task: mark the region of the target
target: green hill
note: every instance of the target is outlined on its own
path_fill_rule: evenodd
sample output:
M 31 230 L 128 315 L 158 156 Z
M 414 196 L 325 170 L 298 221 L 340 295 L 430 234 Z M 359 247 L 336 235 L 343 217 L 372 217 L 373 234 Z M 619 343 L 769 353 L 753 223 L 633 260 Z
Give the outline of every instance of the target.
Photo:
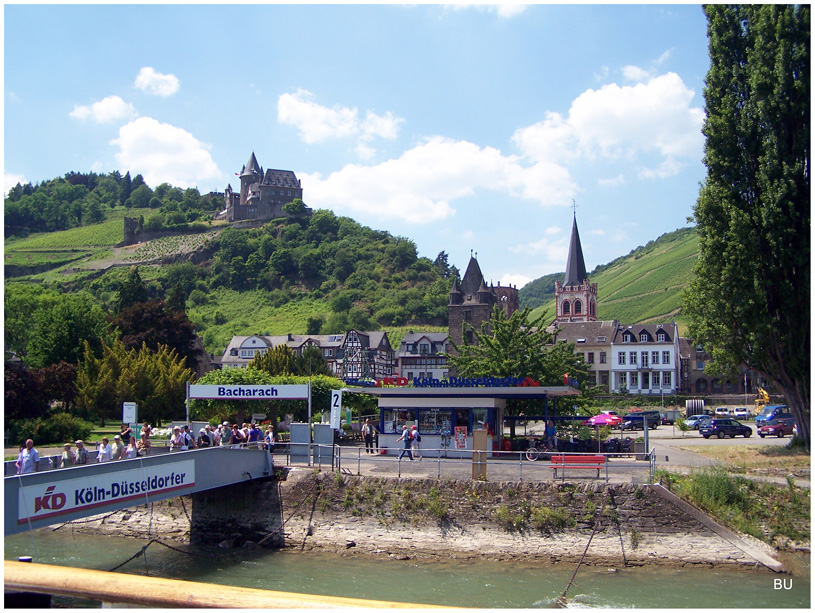
M 164 298 L 179 283 L 187 297 L 187 310 L 209 352 L 220 353 L 233 334 L 338 333 L 351 329 L 386 329 L 395 345 L 408 330 L 446 331 L 447 307 L 451 278 L 459 273 L 442 251 L 435 260 L 419 257 L 412 240 L 362 226 L 351 219 L 320 209 L 310 217 L 276 219 L 258 227 L 238 230 L 213 220 L 206 213 L 213 197 L 164 185 L 152 190 L 142 183 L 126 198 L 129 173 L 104 176 L 71 174 L 36 186 L 17 186 L 6 200 L 5 278 L 7 294 L 23 283 L 65 292 L 85 290 L 104 308 L 110 309 L 130 266 L 137 265 L 152 298 Z M 688 228 L 669 233 L 589 273 L 590 280 L 599 284 L 598 317 L 634 323 L 681 319 L 681 294 L 690 279 L 698 248 L 696 230 Z M 144 218 L 146 227 L 169 228 L 196 222 L 202 231 L 182 233 L 126 247 L 115 247 L 122 241 L 124 215 Z M 554 282 L 564 276 L 561 272 L 537 279 L 520 290 L 521 305 L 554 315 Z M 150 208 L 135 206 L 149 200 Z
M 682 326 L 686 323 L 683 319 L 681 309 L 682 292 L 692 278 L 694 264 L 698 255 L 698 235 L 695 228 L 683 228 L 664 235 L 607 264 L 599 266 L 589 273 L 589 281 L 598 284 L 598 319 L 617 319 L 626 323 L 664 322 L 674 320 Z M 533 306 L 533 315 L 538 316 L 545 310 L 549 316 L 554 317 L 555 310 L 554 291 L 554 280 L 562 280 L 564 272 L 554 275 L 548 275 L 529 284 L 520 290 L 521 306 Z M 535 304 L 540 296 L 547 297 L 546 301 Z

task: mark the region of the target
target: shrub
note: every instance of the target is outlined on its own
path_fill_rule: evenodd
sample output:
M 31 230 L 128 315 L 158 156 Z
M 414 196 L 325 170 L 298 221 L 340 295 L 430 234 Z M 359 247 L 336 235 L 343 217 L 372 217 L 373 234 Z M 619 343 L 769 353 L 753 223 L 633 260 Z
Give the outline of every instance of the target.
M 544 506 L 539 507 L 534 507 L 531 512 L 531 525 L 535 528 L 540 530 L 549 529 L 562 529 L 566 527 L 572 527 L 577 524 L 575 520 L 565 508 L 554 509 Z
M 87 439 L 94 428 L 94 424 L 67 413 L 57 413 L 46 417 L 42 417 L 35 420 L 21 420 L 10 425 L 10 439 L 21 445 L 30 437 L 36 445 L 60 444 L 78 439 Z

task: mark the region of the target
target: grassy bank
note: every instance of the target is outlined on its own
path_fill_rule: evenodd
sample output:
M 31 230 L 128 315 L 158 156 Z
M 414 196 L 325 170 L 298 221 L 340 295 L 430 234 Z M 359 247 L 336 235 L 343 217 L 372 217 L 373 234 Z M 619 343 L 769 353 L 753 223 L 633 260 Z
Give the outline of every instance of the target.
M 688 502 L 710 514 L 727 527 L 755 537 L 774 546 L 784 548 L 792 541 L 810 543 L 810 490 L 796 486 L 789 476 L 786 485 L 782 486 L 728 473 L 723 467 L 710 470 L 697 471 L 687 475 L 672 473 L 663 469 L 657 470 L 656 477 L 661 484 Z
M 752 475 L 771 474 L 779 474 L 784 475 L 792 473 L 798 475 L 809 474 L 811 457 L 804 447 L 791 444 L 783 446 L 769 446 L 758 448 L 754 445 L 735 445 L 731 446 L 709 445 L 688 447 L 682 449 L 717 460 L 726 465 L 729 472 Z

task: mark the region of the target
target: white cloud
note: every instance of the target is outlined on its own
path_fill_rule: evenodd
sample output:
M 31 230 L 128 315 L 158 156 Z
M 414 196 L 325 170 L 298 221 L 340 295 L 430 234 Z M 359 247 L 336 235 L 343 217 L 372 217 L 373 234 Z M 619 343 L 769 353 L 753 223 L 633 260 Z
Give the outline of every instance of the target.
M 314 94 L 305 90 L 300 89 L 294 94 L 282 94 L 278 100 L 278 120 L 283 123 L 297 127 L 300 132 L 301 139 L 308 144 L 319 143 L 331 138 L 340 138 L 355 135 L 359 130 L 357 114 L 357 109 L 336 106 L 332 108 L 327 108 L 312 101 Z
M 511 18 L 524 12 L 529 6 L 525 4 L 502 4 L 448 4 L 447 7 L 453 10 L 460 10 L 473 9 L 484 12 L 495 14 L 502 18 Z
M 598 179 L 597 184 L 602 187 L 613 187 L 618 186 L 625 185 L 626 182 L 623 174 L 620 174 L 615 177 L 604 179 Z
M 533 280 L 533 279 L 525 275 L 519 274 L 515 274 L 507 273 L 501 277 L 500 282 L 501 285 L 511 286 L 515 286 L 520 289 L 525 285 Z
M 147 185 L 156 186 L 164 182 L 181 187 L 196 187 L 200 181 L 220 179 L 222 174 L 212 159 L 207 146 L 199 141 L 190 133 L 180 128 L 159 122 L 149 117 L 141 117 L 123 126 L 119 129 L 119 138 L 110 142 L 119 147 L 119 151 L 115 156 L 120 168 L 137 170 L 143 175 Z
M 643 179 L 660 179 L 672 176 L 678 174 L 685 165 L 671 157 L 667 157 L 657 168 L 652 169 L 648 168 L 643 168 L 638 172 L 638 176 Z
M 110 123 L 117 120 L 130 119 L 136 115 L 135 109 L 131 103 L 127 103 L 120 96 L 109 96 L 88 106 L 75 106 L 69 115 L 72 118 L 81 120 L 90 119 L 98 123 Z
M 403 123 L 405 119 L 394 116 L 391 112 L 387 112 L 384 116 L 380 116 L 370 111 L 367 111 L 365 120 L 360 125 L 360 129 L 364 137 L 372 138 L 377 136 L 386 139 L 393 140 L 398 136 L 399 124 Z
M 134 83 L 135 87 L 144 91 L 152 95 L 156 95 L 166 97 L 176 93 L 180 87 L 180 81 L 174 74 L 163 74 L 156 71 L 151 67 L 143 67 L 139 72 Z
M 578 96 L 572 104 L 567 117 L 555 112 L 548 112 L 540 123 L 517 130 L 512 139 L 525 156 L 536 161 L 549 161 L 567 164 L 578 158 L 632 159 L 637 156 L 656 153 L 665 157 L 662 168 L 663 174 L 669 170 L 678 171 L 678 164 L 668 162 L 669 158 L 700 158 L 703 150 L 703 138 L 701 132 L 703 109 L 690 106 L 694 94 L 675 73 L 670 72 L 632 86 L 605 85 L 596 90 L 590 89 Z
M 23 175 L 19 175 L 10 173 L 4 173 L 4 194 L 7 194 L 10 189 L 14 187 L 18 184 L 25 185 L 27 182 Z
M 300 138 L 307 144 L 321 143 L 332 139 L 357 138 L 357 145 L 355 150 L 361 159 L 368 160 L 373 158 L 376 151 L 370 144 L 375 137 L 391 140 L 397 138 L 400 124 L 405 121 L 389 111 L 380 116 L 368 109 L 364 119 L 360 119 L 358 109 L 336 105 L 330 108 L 314 102 L 314 94 L 299 88 L 296 93 L 289 93 L 281 95 L 278 100 L 278 122 L 294 126 L 299 130 Z
M 629 81 L 640 82 L 648 80 L 651 76 L 649 72 L 641 68 L 627 64 L 622 70 L 624 78 Z
M 436 136 L 403 153 L 400 157 L 372 166 L 350 164 L 323 179 L 320 175 L 302 175 L 302 182 L 309 195 L 309 206 L 340 209 L 350 214 L 364 214 L 396 218 L 419 224 L 442 220 L 456 214 L 452 202 L 474 194 L 479 190 L 498 190 L 516 197 L 536 200 L 543 204 L 567 204 L 574 188 L 566 172 L 556 165 L 546 164 L 524 167 L 516 156 L 503 156 L 499 150 L 488 147 L 483 148 L 466 141 L 456 141 Z

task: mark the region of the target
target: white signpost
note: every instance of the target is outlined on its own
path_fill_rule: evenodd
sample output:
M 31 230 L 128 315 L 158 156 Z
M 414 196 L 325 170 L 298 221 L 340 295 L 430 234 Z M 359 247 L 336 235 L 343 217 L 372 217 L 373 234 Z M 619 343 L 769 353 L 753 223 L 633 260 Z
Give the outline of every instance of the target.
M 331 395 L 330 416 L 329 423 L 333 429 L 340 429 L 341 425 L 341 406 L 342 390 L 332 390 Z
M 123 402 L 122 423 L 129 424 L 136 424 L 138 421 L 138 408 L 137 403 L 133 402 Z
M 288 385 L 189 385 L 189 399 L 241 400 L 303 400 L 308 398 L 308 384 L 290 384 Z

